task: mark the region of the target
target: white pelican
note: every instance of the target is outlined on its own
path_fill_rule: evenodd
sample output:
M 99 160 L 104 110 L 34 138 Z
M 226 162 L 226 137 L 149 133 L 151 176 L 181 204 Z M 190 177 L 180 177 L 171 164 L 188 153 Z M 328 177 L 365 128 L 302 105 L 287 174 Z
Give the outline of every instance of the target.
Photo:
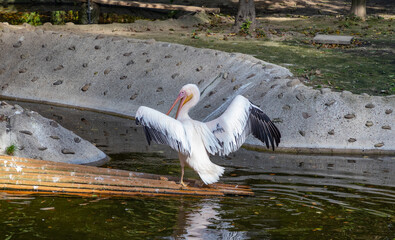
M 143 126 L 146 137 L 149 144 L 153 141 L 162 144 L 166 144 L 178 152 L 181 168 L 181 176 L 180 185 L 187 186 L 183 181 L 185 163 L 197 172 L 205 184 L 209 184 L 217 182 L 224 172 L 224 168 L 215 164 L 210 161 L 208 153 L 213 154 L 226 155 L 239 149 L 246 139 L 249 134 L 251 134 L 266 144 L 268 149 L 270 144 L 273 150 L 280 142 L 281 135 L 278 129 L 265 113 L 258 107 L 254 105 L 246 98 L 240 95 L 236 96 L 227 109 L 220 117 L 208 122 L 202 122 L 191 119 L 187 112 L 199 102 L 200 96 L 200 92 L 197 86 L 193 84 L 187 84 L 181 88 L 177 98 L 166 115 L 156 110 L 143 106 L 139 107 L 136 114 L 136 123 Z M 180 101 L 177 111 L 175 119 L 168 116 L 178 101 Z

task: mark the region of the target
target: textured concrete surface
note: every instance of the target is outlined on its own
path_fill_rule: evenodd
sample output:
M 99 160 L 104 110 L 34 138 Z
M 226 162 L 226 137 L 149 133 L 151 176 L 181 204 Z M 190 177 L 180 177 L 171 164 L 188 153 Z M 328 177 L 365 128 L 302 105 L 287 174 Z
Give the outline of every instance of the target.
M 317 43 L 330 44 L 342 44 L 346 45 L 351 44 L 351 42 L 353 38 L 353 36 L 349 36 L 331 35 L 317 34 L 313 39 L 313 41 Z
M 324 150 L 331 152 L 370 152 L 394 152 L 395 148 L 394 128 L 395 118 L 395 96 L 384 97 L 364 95 L 356 95 L 346 91 L 339 93 L 328 89 L 314 90 L 302 84 L 285 68 L 259 60 L 248 55 L 227 53 L 223 52 L 149 40 L 138 40 L 113 36 L 81 34 L 77 35 L 67 32 L 44 31 L 40 28 L 2 26 L 3 30 L 0 34 L 0 95 L 4 97 L 13 97 L 88 108 L 132 116 L 140 105 L 145 105 L 159 110 L 163 112 L 167 111 L 179 90 L 185 83 L 196 83 L 202 91 L 201 103 L 192 111 L 191 116 L 199 120 L 208 120 L 220 114 L 236 94 L 242 94 L 261 107 L 274 121 L 283 135 L 281 146 L 287 149 Z M 253 139 L 249 139 L 248 144 L 260 145 Z
M 0 104 L 0 154 L 5 154 L 8 146 L 15 145 L 16 149 L 13 155 L 15 156 L 49 160 L 57 162 L 61 162 L 77 164 L 85 164 L 96 165 L 101 164 L 107 160 L 107 156 L 101 151 L 90 143 L 76 135 L 72 132 L 64 128 L 54 121 L 43 117 L 36 112 L 25 109 L 17 105 L 10 105 L 3 101 Z

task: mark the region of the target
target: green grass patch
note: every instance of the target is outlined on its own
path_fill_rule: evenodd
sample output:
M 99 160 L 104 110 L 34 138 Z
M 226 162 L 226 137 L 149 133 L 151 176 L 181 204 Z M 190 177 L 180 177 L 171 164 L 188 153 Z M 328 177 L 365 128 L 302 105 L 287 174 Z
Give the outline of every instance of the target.
M 257 58 L 265 61 L 283 66 L 291 70 L 294 75 L 299 78 L 306 84 L 317 88 L 328 87 L 339 91 L 346 90 L 356 93 L 366 93 L 374 95 L 380 95 L 395 94 L 395 60 L 392 53 L 384 51 L 377 51 L 374 53 L 367 53 L 359 49 L 318 49 L 310 44 L 303 43 L 294 41 L 290 42 L 277 42 L 260 40 L 238 41 L 216 41 L 199 38 L 179 38 L 157 37 L 157 40 L 175 42 L 201 48 L 207 48 L 230 52 L 238 52 L 252 55 Z
M 205 26 L 200 26 L 189 34 L 159 35 L 149 35 L 148 38 L 153 38 L 159 41 L 173 42 L 201 48 L 207 48 L 230 52 L 238 52 L 252 55 L 259 59 L 286 67 L 297 77 L 301 79 L 305 84 L 317 88 L 328 87 L 338 91 L 346 90 L 356 93 L 367 93 L 373 95 L 388 95 L 395 94 L 395 43 L 393 19 L 383 19 L 379 17 L 372 17 L 364 22 L 354 18 L 329 16 L 311 17 L 274 18 L 260 19 L 260 26 L 255 37 L 246 38 L 241 36 L 224 33 L 224 29 L 231 29 L 231 24 L 213 24 Z M 355 36 L 356 42 L 349 46 L 325 46 L 312 44 L 312 39 L 317 33 L 347 35 Z M 272 35 L 272 39 L 268 39 L 268 35 Z M 145 36 L 138 36 L 145 39 Z
M 14 144 L 13 144 L 9 146 L 5 149 L 6 154 L 12 156 L 14 155 L 17 149 L 17 146 Z

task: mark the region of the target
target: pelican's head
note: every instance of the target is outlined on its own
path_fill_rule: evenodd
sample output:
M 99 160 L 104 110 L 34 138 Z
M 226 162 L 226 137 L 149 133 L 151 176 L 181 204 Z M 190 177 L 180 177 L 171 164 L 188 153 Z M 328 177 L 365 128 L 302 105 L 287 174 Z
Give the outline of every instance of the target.
M 181 109 L 183 108 L 187 111 L 191 108 L 196 105 L 200 98 L 200 92 L 198 88 L 195 84 L 187 84 L 182 87 L 179 93 L 177 98 L 167 113 L 168 116 L 178 101 L 180 101 L 180 103 L 178 107 L 176 115 L 176 119 L 177 119 Z

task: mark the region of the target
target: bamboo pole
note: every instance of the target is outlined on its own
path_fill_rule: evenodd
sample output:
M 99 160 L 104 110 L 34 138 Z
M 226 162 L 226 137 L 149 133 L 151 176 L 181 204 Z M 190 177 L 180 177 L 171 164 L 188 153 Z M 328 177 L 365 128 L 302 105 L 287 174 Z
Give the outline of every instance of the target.
M 172 4 L 150 3 L 146 3 L 135 1 L 113 0 L 92 0 L 92 2 L 100 4 L 110 5 L 123 6 L 129 7 L 144 8 L 152 9 L 169 10 L 176 10 L 192 12 L 197 12 L 216 13 L 220 13 L 220 9 L 218 8 L 211 8 L 192 6 L 178 5 Z M 82 2 L 87 2 L 87 0 L 76 0 Z
M 252 196 L 253 193 L 249 187 L 240 185 L 216 184 L 201 186 L 198 180 L 184 180 L 190 185 L 186 188 L 176 183 L 176 178 L 167 176 L 163 176 L 122 170 L 70 164 L 16 157 L 4 156 L 0 156 L 0 192 L 4 192 L 12 194 L 71 195 L 89 197 L 121 197 L 144 196 L 171 196 L 177 195 L 200 196 L 222 196 L 229 195 Z

